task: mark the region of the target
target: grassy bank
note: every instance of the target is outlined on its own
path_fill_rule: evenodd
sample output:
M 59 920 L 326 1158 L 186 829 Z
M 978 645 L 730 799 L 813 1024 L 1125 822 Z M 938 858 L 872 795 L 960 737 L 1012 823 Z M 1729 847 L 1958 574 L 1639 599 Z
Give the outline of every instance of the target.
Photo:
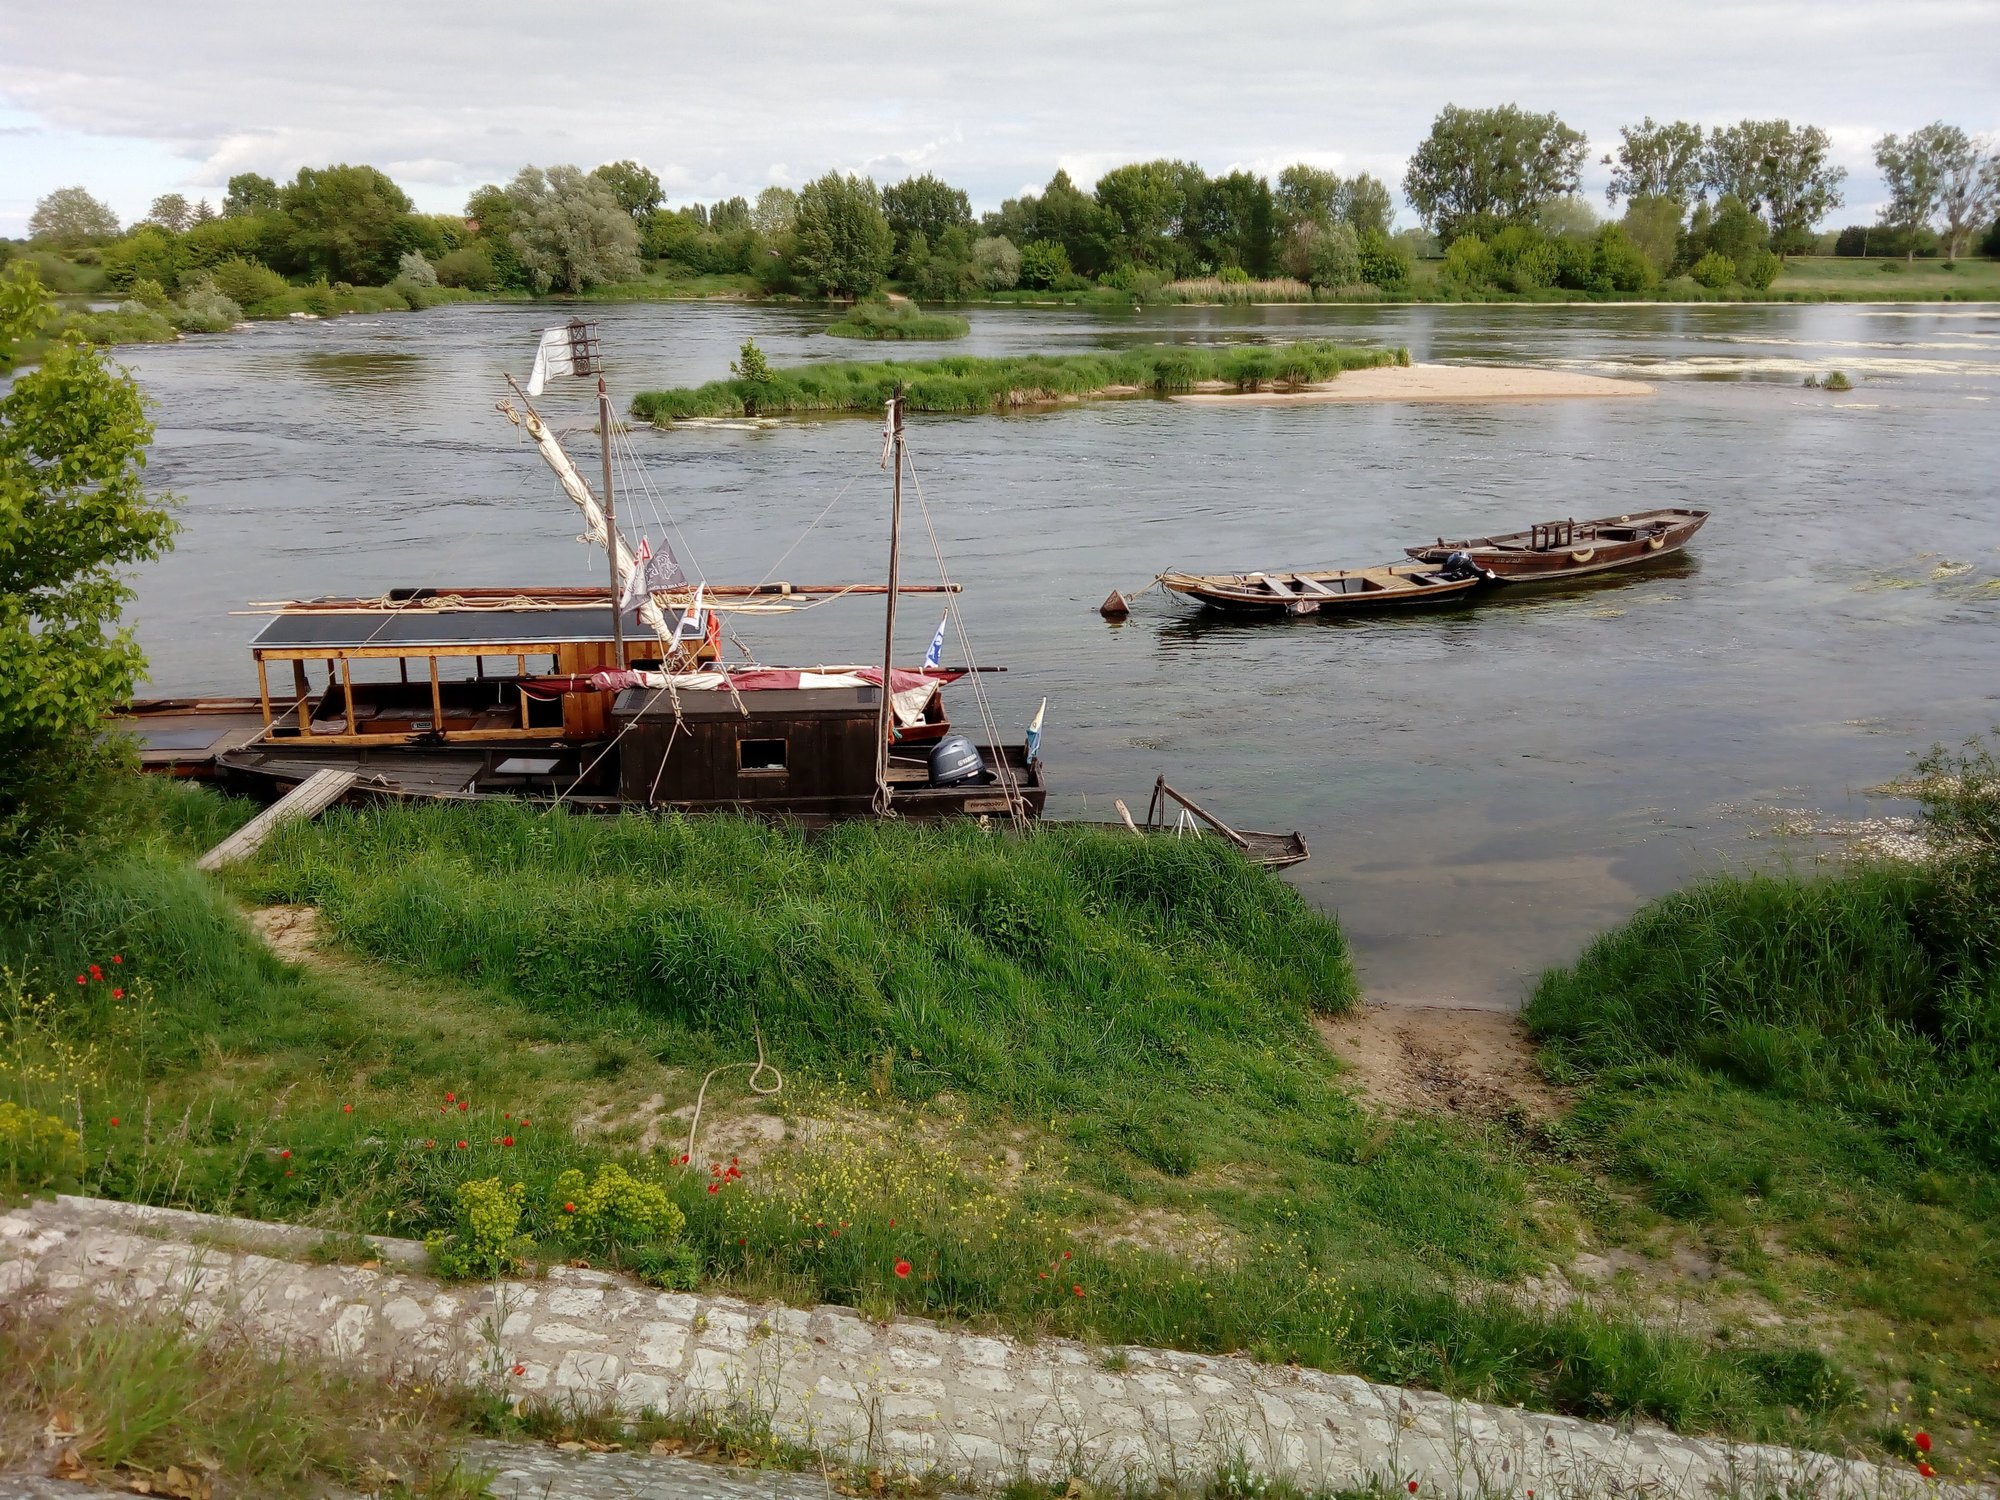
M 313 901 L 338 945 L 330 958 L 294 967 L 266 950 L 190 855 L 244 813 L 207 795 L 160 787 L 153 832 L 72 882 L 52 911 L 0 933 L 6 963 L 35 979 L 14 989 L 8 1093 L 84 1127 L 67 1180 L 91 1193 L 373 1233 L 463 1233 L 466 1183 L 523 1183 L 513 1258 L 586 1256 L 661 1279 L 956 1319 L 1005 1330 L 1258 1355 L 1593 1416 L 1648 1415 L 1684 1428 L 1830 1440 L 1852 1420 L 1840 1365 L 1784 1330 L 1718 1343 L 1580 1302 L 1550 1312 L 1514 1291 L 1612 1201 L 1563 1131 L 1422 1117 L 1385 1119 L 1352 1102 L 1312 1022 L 1354 1002 L 1340 932 L 1280 882 L 1208 844 L 1151 843 L 1054 828 L 1026 843 L 965 829 L 852 827 L 815 839 L 726 820 L 570 819 L 504 807 L 345 814 L 286 833 L 232 883 L 241 899 Z M 563 1200 L 610 1163 L 656 1183 L 685 1218 L 673 1245 L 580 1238 Z M 710 1069 L 728 1064 L 710 1086 L 698 1158 L 682 1168 L 684 1115 Z M 759 1036 L 786 1083 L 770 1107 L 746 1089 Z M 755 1128 L 761 1106 L 788 1117 L 785 1146 Z
M 1359 348 L 1319 340 L 1274 345 L 1225 348 L 1177 345 L 1140 347 L 1117 352 L 996 358 L 965 356 L 915 362 L 833 362 L 771 371 L 767 380 L 726 379 L 695 387 L 641 393 L 632 400 L 632 415 L 645 420 L 855 411 L 878 413 L 898 382 L 904 385 L 910 409 L 923 412 L 971 413 L 1137 392 L 1163 394 L 1215 383 L 1240 391 L 1294 387 L 1334 378 L 1344 370 L 1408 363 L 1407 350 Z

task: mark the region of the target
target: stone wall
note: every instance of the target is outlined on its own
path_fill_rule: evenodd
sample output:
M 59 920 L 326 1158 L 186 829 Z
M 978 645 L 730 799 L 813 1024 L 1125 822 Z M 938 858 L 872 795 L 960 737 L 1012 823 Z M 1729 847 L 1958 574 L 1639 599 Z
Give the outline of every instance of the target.
M 421 1247 L 384 1240 L 382 1266 L 310 1265 L 292 1259 L 319 1237 L 308 1231 L 63 1197 L 0 1215 L 0 1298 L 63 1301 L 93 1294 L 124 1305 L 177 1309 L 195 1325 L 228 1319 L 269 1345 L 302 1348 L 391 1374 L 496 1383 L 518 1393 L 628 1410 L 716 1409 L 766 1417 L 780 1433 L 840 1459 L 989 1483 L 1025 1474 L 1118 1481 L 1177 1475 L 1199 1478 L 1230 1462 L 1319 1489 L 1371 1486 L 1446 1496 L 1891 1497 L 1982 1492 L 1925 1483 L 1906 1471 L 1767 1446 L 1736 1444 L 1469 1403 L 1322 1372 L 1140 1348 L 1102 1349 L 1059 1339 L 1028 1345 L 907 1319 L 879 1325 L 843 1308 L 796 1309 L 719 1297 L 660 1293 L 607 1273 L 557 1267 L 545 1279 L 445 1285 L 421 1273 Z

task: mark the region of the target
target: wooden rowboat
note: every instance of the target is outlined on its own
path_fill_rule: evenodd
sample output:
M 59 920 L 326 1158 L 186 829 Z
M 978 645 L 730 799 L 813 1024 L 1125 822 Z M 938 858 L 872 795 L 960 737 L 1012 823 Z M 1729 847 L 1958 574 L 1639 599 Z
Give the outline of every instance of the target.
M 1159 575 L 1159 582 L 1168 591 L 1210 607 L 1228 611 L 1301 615 L 1353 613 L 1465 601 L 1468 594 L 1489 580 L 1477 570 L 1449 571 L 1432 566 L 1398 563 L 1360 569 L 1260 572 L 1225 575 L 1199 575 L 1170 571 Z
M 1682 550 L 1709 517 L 1707 509 L 1663 508 L 1643 512 L 1584 521 L 1569 520 L 1540 524 L 1520 532 L 1462 540 L 1439 539 L 1432 544 L 1407 548 L 1409 556 L 1423 563 L 1440 564 L 1461 551 L 1502 584 L 1565 580 L 1670 556 Z
M 1285 833 L 1238 829 L 1222 821 L 1168 784 L 1162 774 L 1157 779 L 1144 823 L 1136 822 L 1123 799 L 1113 799 L 1121 820 L 1117 823 L 1066 821 L 1060 826 L 1086 827 L 1153 838 L 1216 838 L 1234 847 L 1244 859 L 1270 869 L 1285 868 L 1302 862 L 1310 856 L 1304 836 L 1296 831 Z M 1168 813 L 1178 813 L 1171 822 Z

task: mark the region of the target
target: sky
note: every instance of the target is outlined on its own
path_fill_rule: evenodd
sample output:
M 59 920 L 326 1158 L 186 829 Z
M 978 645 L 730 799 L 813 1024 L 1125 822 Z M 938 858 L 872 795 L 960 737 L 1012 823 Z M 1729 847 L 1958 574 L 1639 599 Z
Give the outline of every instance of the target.
M 521 166 L 636 158 L 655 170 L 675 204 L 800 184 L 832 167 L 888 182 L 929 170 L 966 189 L 981 210 L 1041 185 L 1059 165 L 1086 186 L 1109 165 L 1163 156 L 1271 173 L 1296 160 L 1345 172 L 1370 171 L 1399 189 L 1405 160 L 1445 103 L 1553 110 L 1592 140 L 1585 190 L 1599 203 L 1618 127 L 1648 116 L 1713 124 L 1773 116 L 1824 126 L 1851 178 L 1831 224 L 1868 221 L 1884 195 L 1871 158 L 1874 139 L 1941 119 L 1976 133 L 2000 133 L 2000 0 L 1623 0 L 1342 0 L 1338 3 L 1028 0 L 982 5 L 930 0 L 852 0 L 841 6 L 738 0 L 695 6 L 674 1 L 356 0 L 310 8 L 252 0 L 66 0 L 56 5 L 0 2 L 0 235 L 20 236 L 38 197 L 80 183 L 133 222 L 164 191 L 219 201 L 228 176 L 250 170 L 284 181 L 302 165 L 367 162 L 388 171 L 426 211 L 457 211 L 473 187 L 509 178 Z

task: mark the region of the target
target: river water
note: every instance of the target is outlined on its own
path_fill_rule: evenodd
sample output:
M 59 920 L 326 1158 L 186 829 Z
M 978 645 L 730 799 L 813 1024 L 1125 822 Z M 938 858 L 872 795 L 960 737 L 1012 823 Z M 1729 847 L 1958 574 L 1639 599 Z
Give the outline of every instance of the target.
M 1245 827 L 1304 830 L 1314 855 L 1289 878 L 1344 921 L 1372 996 L 1499 1007 L 1647 898 L 1720 867 L 1818 857 L 1826 843 L 1783 828 L 1909 810 L 1872 792 L 1935 740 L 1956 741 L 2000 721 L 2000 309 L 1974 307 L 1478 307 L 1165 309 L 1110 316 L 1057 309 L 975 309 L 959 352 L 1061 351 L 1157 340 L 1260 340 L 1320 336 L 1408 345 L 1416 359 L 1547 366 L 1652 380 L 1652 398 L 1453 405 L 1185 406 L 1145 398 L 1013 417 L 913 418 L 911 449 L 980 660 L 1012 669 L 988 680 L 996 720 L 1012 738 L 1046 695 L 1051 814 L 1112 818 L 1113 795 L 1141 809 L 1156 772 Z M 421 584 L 597 582 L 604 570 L 529 444 L 494 411 L 502 369 L 524 372 L 538 331 L 568 309 L 458 306 L 419 314 L 260 326 L 231 336 L 120 351 L 158 406 L 154 479 L 187 497 L 179 550 L 137 579 L 136 621 L 158 692 L 251 690 L 246 601 Z M 1634 578 L 1419 618 L 1238 624 L 1191 616 L 1149 593 L 1124 625 L 1106 625 L 1095 605 L 1171 565 L 1203 571 L 1382 562 L 1411 542 L 1680 502 L 1716 511 L 1687 558 Z M 879 579 L 888 522 L 878 423 L 851 418 L 631 435 L 684 556 L 719 581 Z M 817 309 L 698 304 L 597 309 L 617 393 L 717 377 L 752 336 L 776 363 L 857 356 Z M 870 659 L 880 650 L 878 602 L 845 601 L 738 632 L 767 663 Z M 918 602 L 903 611 L 902 658 L 920 657 L 937 620 Z M 912 505 L 906 570 L 936 576 L 920 509 Z M 1844 397 L 1801 388 L 1801 376 L 1839 367 L 1857 382 Z M 592 420 L 580 388 L 544 402 L 561 423 Z M 635 485 L 625 507 L 662 533 Z M 961 724 L 975 717 L 963 686 L 949 695 Z

